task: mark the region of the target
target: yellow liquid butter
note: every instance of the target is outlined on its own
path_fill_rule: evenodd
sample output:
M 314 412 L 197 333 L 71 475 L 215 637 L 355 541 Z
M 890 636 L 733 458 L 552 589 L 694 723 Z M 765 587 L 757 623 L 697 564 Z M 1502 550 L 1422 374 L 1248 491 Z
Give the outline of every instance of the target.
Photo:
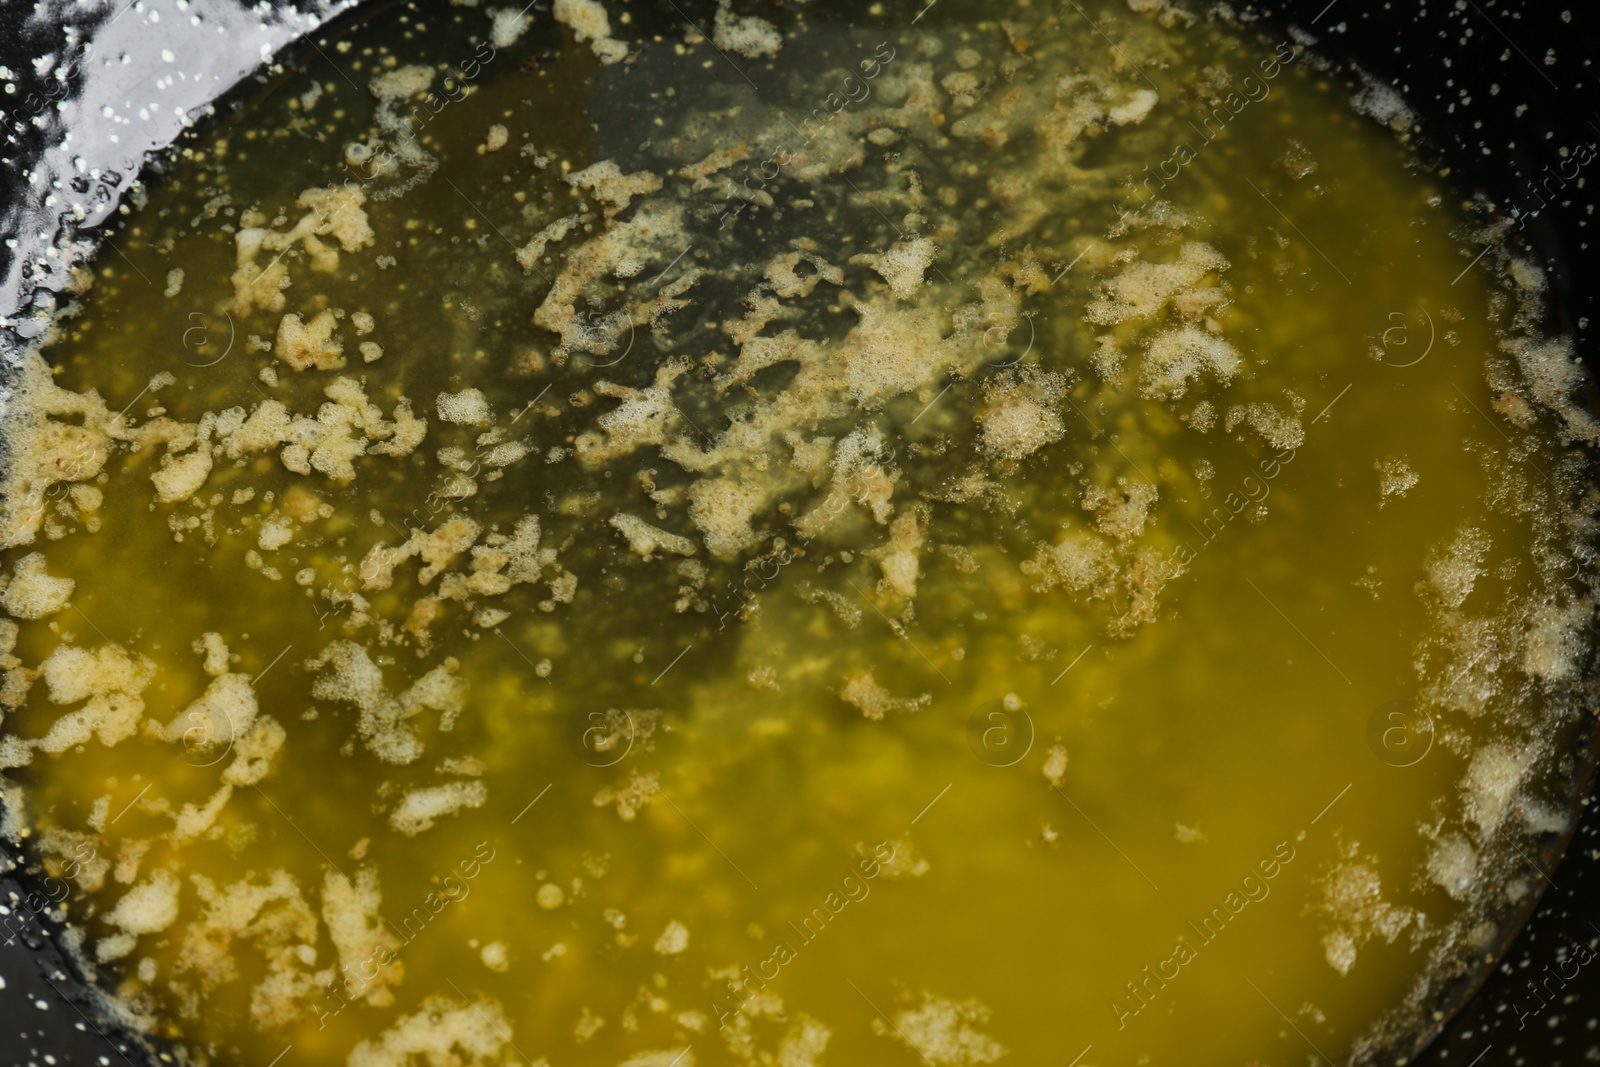
M 681 1065 L 1366 1063 L 1405 1053 L 1540 890 L 1544 847 L 1565 832 L 1593 683 L 1593 438 L 1568 342 L 1541 334 L 1542 279 L 1410 158 L 1408 116 L 1378 87 L 1352 91 L 1294 39 L 1150 4 L 697 8 L 687 20 L 589 0 L 558 0 L 551 13 L 414 4 L 315 38 L 318 47 L 175 154 L 21 379 L 10 405 L 3 535 L 5 829 L 42 874 L 113 1014 L 199 1063 Z

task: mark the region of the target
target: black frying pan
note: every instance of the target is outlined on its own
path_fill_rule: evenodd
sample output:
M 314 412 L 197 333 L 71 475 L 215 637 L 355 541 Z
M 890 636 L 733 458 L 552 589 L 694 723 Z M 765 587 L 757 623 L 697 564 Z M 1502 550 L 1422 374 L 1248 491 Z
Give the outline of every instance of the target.
M 6 382 L 5 358 L 34 336 L 66 284 L 61 259 L 46 254 L 60 233 L 91 248 L 95 224 L 107 219 L 135 181 L 146 151 L 164 148 L 182 129 L 177 112 L 198 110 L 224 95 L 268 56 L 351 4 L 277 0 L 266 15 L 231 0 L 209 0 L 180 13 L 172 0 L 122 0 L 83 4 L 0 0 L 0 387 Z M 1600 367 L 1600 249 L 1595 245 L 1600 174 L 1599 10 L 1590 5 L 1521 0 L 1391 0 L 1279 0 L 1263 5 L 1235 5 L 1236 13 L 1289 23 L 1316 38 L 1315 52 L 1331 61 L 1329 77 L 1352 81 L 1351 63 L 1400 91 L 1422 119 L 1426 155 L 1449 167 L 1462 193 L 1485 190 L 1501 211 L 1518 216 L 1520 236 L 1548 271 L 1558 328 L 1573 332 L 1589 367 Z M 1571 774 L 1586 790 L 1585 814 L 1526 927 L 1510 942 L 1500 966 L 1464 976 L 1451 1000 L 1464 1008 L 1436 1019 L 1427 1048 L 1409 1062 L 1437 1066 L 1575 1065 L 1600 1061 L 1600 874 L 1600 821 L 1589 761 L 1574 760 Z M 65 886 L 35 877 L 0 855 L 0 1067 L 46 1064 L 145 1066 L 157 1054 L 98 1014 L 62 948 L 57 903 Z M 119 128 L 114 146 L 98 118 L 99 99 L 160 102 L 144 125 Z M 33 61 L 54 54 L 67 76 L 38 72 Z M 82 233 L 58 228 L 59 218 L 83 216 Z M 115 54 L 129 62 L 102 66 L 95 59 Z M 1408 1062 L 1410 1049 L 1394 1051 L 1394 1063 Z M 167 17 L 152 25 L 150 9 Z

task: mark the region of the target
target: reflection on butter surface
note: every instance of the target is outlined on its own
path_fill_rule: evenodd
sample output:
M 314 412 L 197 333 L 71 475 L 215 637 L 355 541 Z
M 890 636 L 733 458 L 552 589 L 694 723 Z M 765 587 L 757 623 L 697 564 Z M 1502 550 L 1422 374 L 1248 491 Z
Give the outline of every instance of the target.
M 25 377 L 13 409 L 5 509 L 5 827 L 44 868 L 114 1009 L 202 1062 L 397 1064 L 1139 1064 L 1365 1062 L 1409 1043 L 1540 889 L 1539 847 L 1564 831 L 1592 676 L 1592 422 L 1567 342 L 1540 334 L 1542 280 L 1410 159 L 1404 109 L 1377 88 L 1351 94 L 1295 42 L 1153 4 L 876 6 L 847 25 L 825 6 L 655 13 L 560 0 L 549 13 L 414 5 L 332 35 L 172 159 Z

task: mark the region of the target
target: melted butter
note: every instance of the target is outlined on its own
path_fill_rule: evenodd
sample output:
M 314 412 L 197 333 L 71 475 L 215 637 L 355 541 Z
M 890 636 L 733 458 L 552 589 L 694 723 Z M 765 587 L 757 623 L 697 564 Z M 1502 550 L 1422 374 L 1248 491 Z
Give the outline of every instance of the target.
M 100 396 L 95 510 L 48 484 L 29 551 L 74 583 L 69 602 L 19 624 L 17 662 L 115 645 L 149 666 L 128 740 L 29 747 L 83 700 L 55 700 L 48 671 L 4 723 L 36 851 L 65 878 L 100 979 L 159 1034 L 225 1062 L 269 1064 L 280 1051 L 364 1067 L 452 1047 L 463 1062 L 978 1063 L 1054 1055 L 1100 1064 L 1351 1058 L 1410 1041 L 1449 976 L 1490 949 L 1539 884 L 1522 851 L 1564 824 L 1561 757 L 1573 749 L 1590 620 L 1574 581 L 1589 533 L 1579 450 L 1527 381 L 1552 365 L 1508 360 L 1517 310 L 1484 270 L 1462 274 L 1446 193 L 1285 42 L 1106 9 L 1104 30 L 1022 6 L 1004 23 L 947 10 L 912 31 L 899 14 L 851 30 L 803 13 L 776 57 L 721 56 L 681 25 L 629 29 L 634 61 L 611 65 L 542 21 L 484 61 L 485 17 L 416 11 L 309 62 L 183 153 L 96 268 L 95 286 L 46 353 L 59 386 Z M 348 435 L 301 429 L 248 449 L 236 424 L 269 400 Z M 204 451 L 213 462 L 187 499 L 158 503 L 151 475 Z M 161 417 L 199 428 L 212 438 L 162 456 Z M 760 25 L 717 22 L 725 47 L 766 48 Z M 428 421 L 421 444 L 370 451 L 401 436 L 402 406 Z M 218 686 L 254 694 L 253 735 Z M 106 692 L 115 664 L 69 673 Z M 240 254 L 248 227 L 271 231 L 254 256 Z M 340 205 L 295 200 L 332 183 Z

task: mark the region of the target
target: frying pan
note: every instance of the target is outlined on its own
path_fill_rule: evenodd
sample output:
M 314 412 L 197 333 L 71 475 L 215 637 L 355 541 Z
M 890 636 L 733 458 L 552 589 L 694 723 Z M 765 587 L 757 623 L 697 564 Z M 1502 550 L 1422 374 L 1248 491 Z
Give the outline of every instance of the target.
M 17 352 L 37 336 L 71 290 L 67 265 L 98 247 L 100 231 L 136 187 L 148 160 L 281 50 L 332 18 L 359 16 L 357 1 L 283 0 L 249 5 L 233 0 L 87 0 L 0 0 L 0 391 Z M 1591 371 L 1600 357 L 1600 250 L 1595 239 L 1600 172 L 1599 9 L 1533 0 L 1400 0 L 1378 5 L 1357 0 L 1278 0 L 1262 5 L 1234 5 L 1234 14 L 1295 27 L 1325 62 L 1328 76 L 1358 89 L 1365 79 L 1397 89 L 1420 120 L 1422 157 L 1449 173 L 1461 193 L 1485 192 L 1497 212 L 1517 219 L 1518 237 L 1548 272 L 1555 329 L 1572 332 Z M 1584 809 L 1569 842 L 1551 841 L 1544 869 L 1565 849 L 1528 921 L 1506 946 L 1500 963 L 1464 977 L 1414 1048 L 1394 1050 L 1392 1062 L 1455 1067 L 1582 1064 L 1600 1058 L 1600 817 L 1591 760 L 1573 760 L 1572 775 Z M 64 948 L 56 888 L 0 851 L 0 1067 L 47 1064 L 145 1067 L 162 1055 L 100 1013 Z M 122 119 L 114 125 L 100 111 L 108 102 Z

